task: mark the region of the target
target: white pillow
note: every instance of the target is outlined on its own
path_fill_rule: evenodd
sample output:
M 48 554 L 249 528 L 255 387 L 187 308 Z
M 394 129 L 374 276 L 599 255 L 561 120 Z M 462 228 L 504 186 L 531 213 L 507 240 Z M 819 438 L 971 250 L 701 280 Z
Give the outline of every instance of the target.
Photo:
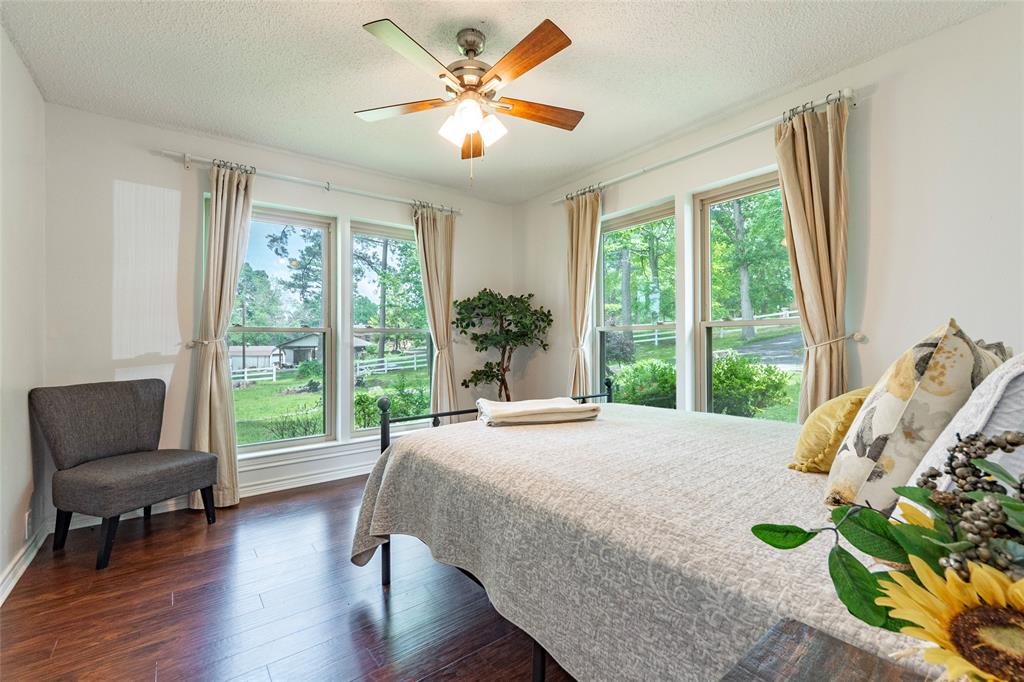
M 1011 358 L 991 372 L 975 390 L 928 450 L 906 485 L 915 485 L 923 472 L 932 466 L 941 471 L 948 455 L 948 448 L 956 443 L 956 435 L 966 436 L 977 431 L 989 436 L 1009 430 L 1024 431 L 1024 352 Z M 1024 447 L 1012 453 L 997 451 L 989 456 L 1017 476 L 1024 472 Z M 939 489 L 949 489 L 949 476 L 944 476 L 937 481 Z

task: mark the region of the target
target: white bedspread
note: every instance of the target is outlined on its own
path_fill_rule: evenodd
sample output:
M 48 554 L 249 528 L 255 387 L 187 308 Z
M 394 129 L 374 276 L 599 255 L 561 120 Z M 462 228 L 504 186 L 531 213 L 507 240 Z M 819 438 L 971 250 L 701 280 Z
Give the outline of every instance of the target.
M 827 534 L 789 553 L 765 546 L 751 535 L 750 526 L 762 522 L 820 525 L 829 519 L 822 503 L 825 477 L 786 469 L 799 430 L 796 425 L 613 404 L 605 405 L 598 421 L 494 429 L 475 421 L 420 431 L 401 438 L 382 457 L 368 479 L 352 552 L 354 563 L 365 564 L 386 534 L 409 534 L 424 540 L 438 560 L 467 569 L 481 580 L 497 610 L 540 642 L 566 670 L 580 680 L 715 680 L 780 618 L 792 617 L 882 656 L 914 644 L 913 640 L 867 626 L 849 615 L 834 595 L 825 559 L 832 540 Z

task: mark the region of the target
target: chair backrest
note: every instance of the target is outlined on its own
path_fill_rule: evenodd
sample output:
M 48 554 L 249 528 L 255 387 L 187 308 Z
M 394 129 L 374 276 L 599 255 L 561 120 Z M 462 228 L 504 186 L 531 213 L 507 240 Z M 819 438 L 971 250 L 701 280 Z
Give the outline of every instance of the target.
M 29 392 L 30 413 L 39 425 L 58 469 L 63 470 L 92 460 L 139 451 L 150 451 L 158 448 L 162 423 L 165 388 L 164 381 L 157 379 L 136 380 L 35 388 Z

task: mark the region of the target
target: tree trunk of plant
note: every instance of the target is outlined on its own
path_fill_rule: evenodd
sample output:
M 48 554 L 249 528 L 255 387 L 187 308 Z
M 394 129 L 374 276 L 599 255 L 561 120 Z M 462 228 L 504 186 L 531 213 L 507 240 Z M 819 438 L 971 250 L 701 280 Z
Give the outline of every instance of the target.
M 387 302 L 386 295 L 386 286 L 381 280 L 387 271 L 388 263 L 389 239 L 384 239 L 382 243 L 381 268 L 378 278 L 379 293 L 378 324 L 380 328 L 386 328 L 386 306 Z M 386 334 L 380 333 L 378 341 L 378 358 L 384 358 L 386 350 Z
M 749 265 L 743 249 L 743 243 L 745 239 L 745 224 L 740 201 L 737 199 L 732 202 L 733 219 L 736 237 L 735 245 L 741 256 L 738 264 L 739 292 L 741 311 L 741 318 L 745 320 L 752 319 L 753 315 L 752 305 L 750 297 L 750 284 Z M 742 339 L 751 340 L 755 335 L 755 327 L 745 326 L 742 330 Z
M 500 368 L 499 399 L 511 402 L 512 398 L 507 378 L 510 367 L 512 353 L 512 349 L 508 348 L 502 348 L 500 362 Z

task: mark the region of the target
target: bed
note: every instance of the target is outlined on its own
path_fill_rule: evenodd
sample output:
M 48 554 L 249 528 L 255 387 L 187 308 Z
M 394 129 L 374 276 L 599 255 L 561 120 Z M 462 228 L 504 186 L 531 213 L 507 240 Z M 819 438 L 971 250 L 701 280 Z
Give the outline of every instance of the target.
M 869 627 L 849 615 L 834 594 L 825 563 L 831 539 L 824 535 L 798 549 L 783 553 L 758 542 L 748 530 L 757 522 L 795 523 L 810 527 L 828 522 L 823 502 L 824 478 L 786 469 L 799 429 L 797 425 L 608 403 L 597 421 L 494 428 L 473 421 L 406 434 L 385 451 L 368 478 L 353 544 L 352 561 L 363 566 L 390 534 L 408 534 L 423 540 L 437 560 L 461 568 L 479 579 L 497 611 L 529 634 L 572 675 L 581 680 L 640 679 L 706 680 L 721 677 L 778 619 L 792 617 L 881 656 L 913 646 L 913 639 Z

